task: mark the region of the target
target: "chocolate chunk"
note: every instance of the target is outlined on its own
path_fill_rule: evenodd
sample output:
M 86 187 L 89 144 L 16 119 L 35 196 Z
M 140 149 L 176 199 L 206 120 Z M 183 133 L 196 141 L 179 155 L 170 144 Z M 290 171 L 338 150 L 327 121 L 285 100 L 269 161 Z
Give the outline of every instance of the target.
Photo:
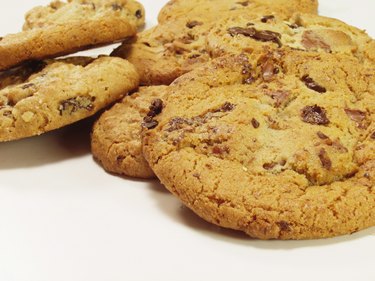
M 256 129 L 260 127 L 260 124 L 254 117 L 251 121 L 252 126 Z
M 269 82 L 273 80 L 275 76 L 279 71 L 279 70 L 277 67 L 276 68 L 272 59 L 269 59 L 264 62 L 261 67 L 262 69 L 262 75 L 263 79 L 265 82 Z
M 330 123 L 329 119 L 327 118 L 326 111 L 325 109 L 317 105 L 313 105 L 315 106 L 306 106 L 302 111 L 302 118 L 304 122 L 316 125 L 326 125 Z
M 348 108 L 344 110 L 348 116 L 352 121 L 356 122 L 359 128 L 365 128 L 365 126 L 363 123 L 364 120 L 365 122 L 366 116 L 366 112 L 360 111 L 361 110 L 349 109 Z
M 307 75 L 304 75 L 301 80 L 303 81 L 308 88 L 320 93 L 324 93 L 328 90 L 322 86 L 316 83 L 312 78 Z
M 83 110 L 92 111 L 94 108 L 93 101 L 96 99 L 92 97 L 79 96 L 81 97 L 72 98 L 61 102 L 58 108 L 59 111 L 61 116 L 65 113 L 72 114 L 78 111 L 79 110 Z
M 288 222 L 284 221 L 281 221 L 276 223 L 279 227 L 281 231 L 287 232 L 291 231 L 291 228 Z
M 145 128 L 149 129 L 153 129 L 157 127 L 159 123 L 151 117 L 150 116 L 146 116 L 143 121 L 142 126 Z
M 287 24 L 291 29 L 295 29 L 299 28 L 298 24 L 294 23 L 292 24 Z
M 275 18 L 275 16 L 271 15 L 265 15 L 267 16 L 263 16 L 261 19 L 261 22 L 266 23 L 270 20 L 276 19 Z
M 222 112 L 226 112 L 231 111 L 235 108 L 235 105 L 231 103 L 227 102 L 221 107 L 220 111 Z
M 370 179 L 371 178 L 369 173 L 366 172 L 364 175 L 365 178 Z
M 112 5 L 112 9 L 115 11 L 122 10 L 123 8 L 123 6 L 119 4 L 115 3 L 113 4 Z M 137 12 L 140 11 L 139 9 Z
M 142 12 L 142 10 L 137 10 L 135 14 L 136 18 L 141 19 L 143 15 Z
M 375 140 L 375 132 L 373 132 L 370 137 L 371 139 Z
M 242 70 L 242 74 L 247 76 L 243 79 L 243 83 L 246 84 L 252 84 L 255 80 L 255 79 L 252 74 L 252 68 L 251 64 L 247 63 L 246 62 L 243 66 Z
M 252 38 L 253 39 L 264 42 L 272 42 L 276 43 L 281 48 L 282 44 L 280 40 L 281 36 L 281 34 L 279 33 L 267 30 L 261 30 L 259 31 L 252 27 L 246 28 L 237 27 L 233 27 L 228 29 L 229 34 L 233 37 L 237 35 L 241 35 Z
M 195 27 L 203 24 L 202 22 L 196 21 L 191 21 L 187 23 L 186 26 L 187 28 L 191 29 Z
M 155 99 L 152 103 L 150 107 L 149 108 L 150 110 L 148 114 L 147 115 L 151 117 L 154 117 L 158 115 L 162 112 L 163 106 L 163 101 L 160 99 Z
M 267 170 L 271 170 L 278 164 L 276 163 L 265 163 L 263 166 L 264 169 Z
M 244 1 L 240 2 L 236 2 L 236 3 L 241 5 L 245 7 L 249 5 L 250 2 L 248 1 Z
M 320 49 L 318 48 L 325 50 L 325 51 L 330 53 L 331 51 L 331 47 L 325 42 L 324 42 L 323 38 L 322 38 L 311 30 L 308 30 L 304 32 L 302 38 L 302 44 L 307 50 L 316 49 Z
M 323 140 L 325 140 L 329 139 L 329 137 L 323 133 L 319 131 L 320 132 L 317 132 L 318 137 Z
M 326 170 L 330 170 L 332 167 L 332 163 L 325 149 L 323 148 L 322 148 L 319 153 L 319 155 L 318 155 L 322 164 L 323 168 L 328 169 Z

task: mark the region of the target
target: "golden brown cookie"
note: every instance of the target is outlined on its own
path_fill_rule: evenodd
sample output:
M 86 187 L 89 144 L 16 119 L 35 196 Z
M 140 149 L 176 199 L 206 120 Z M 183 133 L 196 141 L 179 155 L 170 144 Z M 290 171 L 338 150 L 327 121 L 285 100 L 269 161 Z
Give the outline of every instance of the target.
M 261 55 L 224 57 L 180 77 L 174 82 L 163 101 L 161 114 L 150 112 L 153 117 L 146 127 L 143 139 L 144 154 L 153 170 L 163 184 L 187 206 L 207 221 L 220 226 L 243 231 L 252 237 L 263 239 L 300 239 L 323 238 L 352 233 L 375 225 L 375 75 L 374 66 L 365 68 L 357 58 L 345 54 L 313 53 L 291 50 L 270 50 Z
M 106 171 L 116 174 L 139 178 L 151 178 L 156 177 L 143 156 L 141 141 L 142 122 L 145 115 L 147 115 L 151 103 L 160 99 L 166 90 L 166 86 L 155 86 L 153 87 L 146 87 L 140 88 L 139 92 L 126 97 L 121 102 L 116 104 L 109 110 L 104 113 L 94 125 L 92 133 L 91 142 L 92 152 L 95 158 L 103 166 Z
M 136 67 L 141 76 L 141 83 L 146 85 L 155 84 L 169 84 L 176 78 L 213 58 L 232 53 L 238 54 L 242 52 L 251 53 L 262 52 L 265 46 L 274 49 L 292 48 L 312 52 L 320 52 L 344 54 L 349 54 L 359 58 L 365 63 L 375 63 L 374 49 L 375 43 L 365 32 L 337 20 L 310 14 L 296 14 L 286 22 L 282 17 L 264 14 L 248 14 L 232 18 L 225 18 L 219 21 L 211 22 L 203 19 L 191 20 L 182 19 L 164 23 L 140 34 L 135 42 L 126 42 L 113 53 L 115 55 L 129 59 Z
M 74 57 L 60 60 L 51 60 L 37 63 L 33 63 L 0 73 L 0 141 L 8 141 L 41 134 L 64 126 L 90 116 L 124 96 L 128 92 L 138 87 L 139 79 L 138 75 L 134 67 L 128 62 L 120 58 L 102 57 L 95 59 L 84 57 Z
M 251 0 L 247 1 L 229 0 L 170 0 L 163 8 L 160 12 L 158 17 L 159 23 L 164 23 L 168 21 L 174 21 L 183 17 L 208 20 L 216 20 L 224 14 L 234 17 L 236 16 L 250 13 L 255 14 L 276 14 L 290 16 L 295 12 L 310 13 L 316 14 L 318 9 L 318 0 Z
M 128 37 L 136 34 L 138 27 L 144 25 L 144 10 L 141 4 L 132 0 L 118 0 L 114 1 L 96 0 L 87 1 L 81 0 L 69 0 L 68 2 L 54 1 L 49 5 L 45 7 L 37 7 L 28 12 L 24 26 L 23 31 L 19 33 L 7 35 L 0 40 L 0 71 L 5 69 L 31 59 L 42 59 L 72 53 L 76 51 L 100 45 L 116 42 Z

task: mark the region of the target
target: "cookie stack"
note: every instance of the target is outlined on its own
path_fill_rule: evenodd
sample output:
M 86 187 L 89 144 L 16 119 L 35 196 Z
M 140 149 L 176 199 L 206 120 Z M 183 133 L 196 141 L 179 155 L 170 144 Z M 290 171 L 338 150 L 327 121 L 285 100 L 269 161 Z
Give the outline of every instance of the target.
M 92 135 L 92 151 L 107 171 L 132 177 L 150 178 L 156 175 L 164 185 L 188 207 L 205 220 L 219 226 L 242 231 L 255 238 L 266 239 L 307 239 L 331 237 L 355 232 L 375 224 L 375 41 L 364 32 L 335 19 L 317 16 L 317 1 L 304 0 L 282 1 L 173 0 L 160 11 L 158 25 L 139 34 L 137 38 L 123 43 L 112 55 L 127 59 L 134 64 L 140 76 L 142 86 L 139 92 L 128 97 L 103 114 L 94 127 Z
M 77 51 L 121 41 L 136 34 L 138 28 L 144 25 L 144 10 L 141 4 L 132 0 L 119 0 L 115 1 L 97 0 L 90 1 L 76 0 L 68 0 L 68 2 L 56 1 L 45 7 L 37 7 L 28 12 L 26 16 L 23 31 L 2 37 L 0 43 L 0 141 L 8 141 L 38 135 L 48 131 L 62 127 L 92 115 L 101 109 L 121 98 L 130 91 L 137 88 L 139 83 L 139 76 L 134 67 L 124 59 L 104 56 L 95 59 L 86 57 L 71 57 L 63 59 L 51 59 L 59 56 L 71 54 Z
M 375 225 L 375 41 L 364 32 L 338 20 L 317 15 L 318 2 L 314 0 L 171 0 L 160 12 L 158 25 L 133 37 L 137 26 L 142 25 L 144 12 L 137 2 L 124 0 L 109 4 L 105 1 L 84 1 L 54 2 L 47 8 L 37 8 L 28 15 L 24 33 L 17 42 L 30 38 L 28 52 L 3 64 L 7 68 L 24 60 L 45 58 L 39 53 L 48 47 L 31 39 L 50 31 L 71 36 L 47 36 L 50 44 L 59 45 L 58 52 L 44 54 L 51 56 L 94 45 L 126 39 L 110 56 L 97 59 L 74 58 L 33 63 L 5 71 L 1 81 L 0 134 L 2 141 L 38 134 L 85 117 L 122 96 L 127 96 L 97 119 L 92 132 L 92 153 L 108 172 L 138 178 L 158 178 L 166 188 L 203 219 L 216 225 L 245 232 L 255 239 L 316 239 L 348 234 Z M 84 36 L 81 44 L 75 29 L 65 23 L 72 16 L 78 22 L 88 18 L 93 18 L 88 27 L 99 23 L 91 36 Z M 109 20 L 125 20 L 130 28 L 115 24 Z M 0 43 L 0 57 L 3 43 L 12 41 L 6 36 Z M 53 42 L 69 38 L 66 44 Z M 135 92 L 139 82 L 141 87 Z

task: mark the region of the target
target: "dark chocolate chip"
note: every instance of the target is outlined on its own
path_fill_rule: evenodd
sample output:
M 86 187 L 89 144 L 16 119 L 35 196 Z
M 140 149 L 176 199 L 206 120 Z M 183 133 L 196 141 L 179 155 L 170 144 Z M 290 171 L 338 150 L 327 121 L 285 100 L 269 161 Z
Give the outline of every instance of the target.
M 159 123 L 151 117 L 150 116 L 146 116 L 143 121 L 142 126 L 145 128 L 149 129 L 153 129 L 157 127 Z
M 284 221 L 281 221 L 276 223 L 279 227 L 281 231 L 287 232 L 291 231 L 291 228 L 288 222 Z
M 231 111 L 235 108 L 235 105 L 231 103 L 227 102 L 221 107 L 220 111 L 222 112 L 226 112 Z
M 191 21 L 186 24 L 186 27 L 190 29 L 194 28 L 195 27 L 203 24 L 204 23 L 195 20 L 193 21 Z
M 275 16 L 273 15 L 266 15 L 265 17 L 264 15 L 261 19 L 261 22 L 266 23 L 270 20 L 276 19 L 275 18 Z
M 295 29 L 299 28 L 299 26 L 295 23 L 291 24 L 287 24 L 290 28 Z
M 154 117 L 158 115 L 162 112 L 163 106 L 163 101 L 160 99 L 155 99 L 152 103 L 150 107 L 149 108 L 150 110 L 147 115 L 151 117 Z
M 276 163 L 265 163 L 263 166 L 264 169 L 267 170 L 271 170 L 278 164 Z
M 272 42 L 276 43 L 281 48 L 282 44 L 280 40 L 281 36 L 281 34 L 279 33 L 267 30 L 261 30 L 259 31 L 252 27 L 247 28 L 237 27 L 233 27 L 228 29 L 229 34 L 232 36 L 241 35 L 252 38 L 253 39 L 264 42 Z
M 141 19 L 143 15 L 142 12 L 142 10 L 137 10 L 135 14 L 136 18 Z
M 66 100 L 60 102 L 58 109 L 59 111 L 61 116 L 65 113 L 72 114 L 78 111 L 83 109 L 89 111 L 93 111 L 94 107 L 93 103 L 95 99 L 96 98 L 92 97 L 78 96 L 80 97 L 73 98 Z
M 308 88 L 320 93 L 324 93 L 328 90 L 322 86 L 316 83 L 312 78 L 307 75 L 304 75 L 301 80 L 303 81 Z
M 260 127 L 260 124 L 254 117 L 251 121 L 252 126 L 256 129 Z
M 323 140 L 325 140 L 329 139 L 329 137 L 323 133 L 319 131 L 320 132 L 317 132 L 318 137 Z
M 269 82 L 272 81 L 277 73 L 279 72 L 279 70 L 277 67 L 276 68 L 272 59 L 268 59 L 263 63 L 261 67 L 262 69 L 262 75 L 263 79 L 265 82 Z M 276 70 L 277 68 L 277 72 Z M 276 73 L 275 75 L 275 71 Z
M 370 137 L 371 139 L 375 140 L 375 132 L 373 132 Z
M 329 157 L 328 154 L 324 148 L 322 148 L 319 153 L 319 155 L 318 155 L 322 164 L 323 168 L 324 168 L 328 170 L 330 170 L 332 167 L 332 162 Z
M 370 174 L 366 172 L 364 175 L 365 178 L 370 179 Z
M 306 106 L 302 111 L 302 119 L 304 122 L 316 125 L 326 125 L 330 123 L 329 119 L 327 118 L 326 111 L 325 109 L 317 105 L 313 105 L 315 106 Z

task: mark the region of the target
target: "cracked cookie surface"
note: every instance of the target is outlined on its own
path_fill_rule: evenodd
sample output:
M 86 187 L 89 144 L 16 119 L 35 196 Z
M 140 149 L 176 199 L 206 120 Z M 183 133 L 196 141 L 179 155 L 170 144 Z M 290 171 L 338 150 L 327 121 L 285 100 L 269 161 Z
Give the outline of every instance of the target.
M 109 110 L 102 114 L 102 115 L 94 125 L 91 138 L 91 142 L 92 152 L 95 158 L 99 161 L 106 171 L 117 174 L 139 178 L 151 178 L 156 177 L 144 158 L 142 150 L 141 139 L 141 135 L 143 118 L 147 115 L 151 103 L 155 100 L 162 98 L 166 90 L 166 86 L 155 86 L 153 87 L 141 87 L 139 92 L 125 97 L 121 102 L 116 104 Z
M 50 5 L 43 7 L 36 7 L 27 13 L 24 25 L 22 32 L 5 36 L 0 41 L 0 70 L 6 69 L 27 60 L 36 59 L 43 59 L 71 53 L 96 46 L 107 44 L 119 41 L 136 34 L 138 28 L 144 24 L 144 10 L 141 4 L 132 0 L 118 0 L 114 1 L 96 0 L 87 1 L 79 0 L 69 0 L 68 2 L 58 1 L 53 1 Z
M 120 58 L 102 57 L 96 59 L 85 57 L 72 57 L 67 59 L 55 60 L 49 60 L 42 62 L 35 62 L 0 73 L 0 141 L 8 141 L 38 135 L 59 128 L 95 114 L 99 110 L 109 105 L 137 87 L 139 82 L 139 77 L 134 67 L 128 62 Z
M 141 77 L 141 83 L 145 85 L 158 84 L 168 84 L 181 75 L 215 58 L 231 53 L 238 54 L 243 52 L 250 53 L 261 53 L 265 46 L 274 49 L 285 49 L 292 48 L 314 53 L 318 52 L 344 54 L 349 54 L 358 58 L 366 64 L 373 64 L 375 60 L 375 41 L 368 36 L 365 32 L 344 23 L 338 20 L 310 14 L 295 14 L 286 20 L 276 15 L 258 14 L 249 14 L 226 18 L 218 21 L 212 22 L 203 18 L 179 19 L 172 22 L 166 22 L 139 34 L 135 42 L 126 42 L 112 54 L 129 59 L 136 67 Z
M 143 152 L 150 165 L 163 184 L 187 206 L 207 221 L 220 226 L 243 231 L 252 237 L 263 239 L 305 239 L 330 237 L 351 233 L 375 225 L 375 76 L 374 67 L 363 66 L 359 59 L 345 54 L 314 53 L 292 50 L 269 50 L 260 55 L 246 55 L 223 57 L 178 78 L 172 85 L 163 101 L 163 112 L 153 118 L 156 126 L 145 131 L 143 137 Z

